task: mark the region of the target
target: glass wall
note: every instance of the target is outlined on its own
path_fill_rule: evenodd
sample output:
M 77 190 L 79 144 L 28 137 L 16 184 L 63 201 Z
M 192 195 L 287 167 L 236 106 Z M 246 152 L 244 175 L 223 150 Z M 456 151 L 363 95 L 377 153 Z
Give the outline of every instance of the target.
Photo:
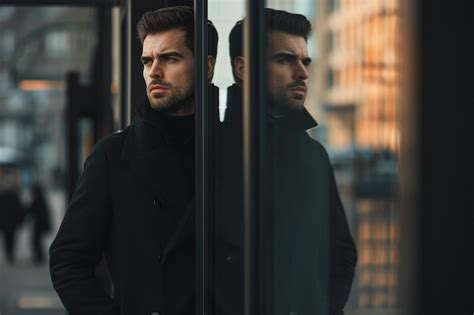
M 394 314 L 400 308 L 397 300 L 399 256 L 398 246 L 400 199 L 399 191 L 400 127 L 400 83 L 399 2 L 395 0 L 365 1 L 302 0 L 298 1 L 267 1 L 265 10 L 257 11 L 258 17 L 247 34 L 244 25 L 238 35 L 241 51 L 229 49 L 231 31 L 240 29 L 235 23 L 246 15 L 254 4 L 241 1 L 208 0 L 208 15 L 219 31 L 219 50 L 214 81 L 219 88 L 220 123 L 216 160 L 216 206 L 213 219 L 213 259 L 211 282 L 214 286 L 212 300 L 216 314 L 248 314 L 249 300 L 264 305 L 257 313 L 285 314 Z
M 0 314 L 31 314 L 36 311 L 51 314 L 63 314 L 64 310 L 50 283 L 47 249 L 56 232 L 65 210 L 66 196 L 65 188 L 66 158 L 66 73 L 72 71 L 79 75 L 80 83 L 86 85 L 92 81 L 92 67 L 97 41 L 96 10 L 91 8 L 55 7 L 0 6 L 0 178 L 1 198 L 0 207 L 2 227 L 0 259 Z M 90 136 L 90 128 L 82 128 L 80 143 L 86 143 Z
M 306 73 L 295 64 L 292 79 L 295 85 L 300 84 L 305 108 L 317 122 L 317 126 L 311 129 L 298 124 L 301 129 L 305 129 L 314 141 L 314 148 L 319 143 L 328 154 L 336 185 L 329 198 L 329 207 L 320 204 L 327 196 L 326 191 L 332 183 L 320 181 L 323 174 L 331 171 L 317 155 L 311 152 L 310 145 L 302 144 L 289 152 L 282 152 L 282 159 L 287 153 L 287 165 L 274 168 L 274 183 L 277 187 L 273 197 L 275 211 L 281 206 L 283 214 L 275 213 L 274 226 L 275 252 L 282 252 L 281 256 L 274 255 L 276 285 L 282 275 L 277 266 L 283 264 L 283 257 L 290 255 L 287 268 L 299 268 L 301 279 L 292 278 L 289 282 L 306 294 L 292 305 L 283 303 L 289 310 L 281 313 L 304 313 L 317 309 L 321 313 L 319 298 L 327 297 L 329 314 L 337 313 L 342 307 L 346 314 L 391 314 L 397 310 L 396 290 L 397 286 L 399 211 L 399 169 L 400 123 L 397 114 L 400 110 L 399 79 L 399 1 L 320 1 L 266 1 L 266 7 L 304 15 L 312 25 L 312 31 L 306 43 L 301 43 L 302 51 L 306 48 L 312 64 L 306 66 Z M 289 148 L 284 138 L 291 128 L 282 133 L 271 131 L 276 147 Z M 275 297 L 277 301 L 288 299 L 290 292 L 296 294 L 292 288 L 276 288 Z M 268 75 L 271 83 L 273 59 L 268 61 Z M 351 237 L 357 250 L 357 264 L 353 272 L 355 259 Z M 274 48 L 270 42 L 267 46 L 267 56 L 271 57 Z M 283 194 L 291 196 L 286 206 L 282 206 Z M 277 240 L 285 234 L 292 235 L 291 239 Z M 339 194 L 342 207 L 334 206 Z M 318 290 L 317 282 L 329 281 Z M 326 272 L 317 276 L 318 268 Z M 313 295 L 313 304 L 307 303 Z M 276 308 L 280 310 L 279 302 L 275 302 Z M 330 294 L 323 293 L 326 288 Z
M 215 178 L 215 189 L 211 194 L 215 201 L 215 207 L 210 219 L 211 241 L 210 253 L 212 258 L 210 268 L 210 314 L 243 314 L 244 297 L 243 248 L 244 242 L 243 183 L 243 168 L 242 87 L 241 81 L 231 66 L 236 63 L 235 55 L 242 56 L 242 34 L 235 31 L 235 24 L 245 16 L 245 0 L 209 0 L 208 5 L 208 19 L 215 25 L 219 36 L 217 58 L 214 76 L 212 83 L 218 90 L 219 117 L 215 135 L 216 139 L 214 162 Z M 229 38 L 232 32 L 232 40 Z
M 398 288 L 399 182 L 400 137 L 399 12 L 399 0 L 320 0 L 266 1 L 266 10 L 259 10 L 257 1 L 233 0 L 207 0 L 207 15 L 219 33 L 217 60 L 207 106 L 218 106 L 218 116 L 212 116 L 212 150 L 207 162 L 212 168 L 211 210 L 206 225 L 211 235 L 207 271 L 211 290 L 204 293 L 209 300 L 209 314 L 342 314 L 394 314 L 400 306 L 395 293 Z M 55 234 L 65 208 L 66 139 L 65 135 L 66 71 L 78 72 L 81 84 L 91 83 L 93 74 L 94 54 L 97 43 L 96 9 L 63 7 L 22 7 L 0 6 L 0 181 L 2 192 L 14 187 L 18 193 L 20 207 L 27 210 L 33 199 L 33 183 L 39 180 L 43 186 L 50 213 L 50 227 L 44 235 L 44 250 Z M 51 287 L 46 264 L 35 256 L 33 217 L 28 215 L 18 219 L 15 261 L 9 261 L 7 246 L 3 246 L 0 255 L 0 314 L 19 309 L 30 313 L 34 310 L 63 313 L 62 307 Z M 86 147 L 93 146 L 91 121 L 83 119 L 78 122 L 79 143 Z

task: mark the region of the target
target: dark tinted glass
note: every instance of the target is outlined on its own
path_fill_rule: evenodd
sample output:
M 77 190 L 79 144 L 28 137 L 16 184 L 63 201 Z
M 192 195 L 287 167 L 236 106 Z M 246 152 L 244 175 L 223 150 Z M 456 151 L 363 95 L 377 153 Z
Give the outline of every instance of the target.
M 276 314 L 339 314 L 344 310 L 346 314 L 369 314 L 373 311 L 390 312 L 398 307 L 396 298 L 398 261 L 400 124 L 396 114 L 400 109 L 398 28 L 397 1 L 339 1 L 267 1 L 266 7 L 303 15 L 313 27 L 307 41 L 298 26 L 305 21 L 301 16 L 289 15 L 277 24 L 269 36 L 267 47 L 268 98 L 274 109 L 269 108 L 269 116 L 274 116 L 269 131 L 269 141 L 272 147 L 273 219 L 273 303 Z M 304 64 L 305 57 L 311 57 L 311 64 Z M 286 13 L 276 12 L 283 17 Z
M 232 64 L 242 62 L 242 52 L 238 53 L 239 57 L 236 61 L 234 53 L 229 53 L 242 46 L 242 37 L 234 35 L 230 41 L 230 35 L 237 21 L 244 17 L 245 1 L 239 1 L 209 0 L 208 5 L 208 17 L 216 27 L 219 37 L 217 60 L 213 79 L 214 91 L 218 91 L 218 95 L 212 96 L 218 100 L 219 114 L 216 132 L 216 141 L 214 161 L 215 179 L 215 188 L 214 193 L 215 207 L 210 219 L 210 227 L 212 231 L 211 261 L 210 272 L 211 300 L 211 314 L 243 314 L 243 241 L 244 223 L 243 200 L 243 169 L 242 150 L 243 146 L 242 133 L 242 87 L 237 76 L 234 76 Z

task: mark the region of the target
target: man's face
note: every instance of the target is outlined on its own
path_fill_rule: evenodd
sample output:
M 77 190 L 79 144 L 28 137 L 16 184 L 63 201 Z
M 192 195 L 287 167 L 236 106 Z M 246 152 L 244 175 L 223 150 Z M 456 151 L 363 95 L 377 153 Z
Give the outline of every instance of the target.
M 181 30 L 176 29 L 148 35 L 144 38 L 141 61 L 143 65 L 143 75 L 147 88 L 147 94 L 151 107 L 156 110 L 166 111 L 167 113 L 175 115 L 186 115 L 194 113 L 194 71 L 193 52 L 185 45 L 185 32 Z
M 309 75 L 308 68 L 312 60 L 308 57 L 307 43 L 303 37 L 282 32 L 277 31 L 273 31 L 268 34 L 268 46 L 267 50 L 268 70 L 268 95 L 273 106 L 273 110 L 279 113 L 295 109 L 303 109 L 305 100 L 307 93 L 307 82 Z

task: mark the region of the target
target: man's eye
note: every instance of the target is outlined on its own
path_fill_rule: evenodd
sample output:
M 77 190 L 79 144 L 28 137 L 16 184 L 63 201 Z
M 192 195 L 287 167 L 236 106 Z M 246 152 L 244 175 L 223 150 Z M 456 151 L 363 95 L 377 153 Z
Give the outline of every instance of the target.
M 142 62 L 143 65 L 147 65 L 151 64 L 151 60 L 147 59 L 143 59 Z
M 167 63 L 174 63 L 178 61 L 178 59 L 174 57 L 166 57 L 164 58 Z
M 282 64 L 287 64 L 291 63 L 291 59 L 289 58 L 281 58 L 283 59 L 278 59 L 278 62 Z

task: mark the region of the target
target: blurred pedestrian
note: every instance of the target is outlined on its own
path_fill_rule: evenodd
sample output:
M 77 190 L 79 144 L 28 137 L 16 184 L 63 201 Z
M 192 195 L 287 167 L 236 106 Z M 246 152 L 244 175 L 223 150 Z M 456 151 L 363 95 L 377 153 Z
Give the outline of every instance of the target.
M 22 225 L 24 218 L 24 210 L 20 200 L 18 191 L 12 186 L 0 191 L 0 233 L 3 234 L 4 242 L 4 250 L 7 261 L 13 264 L 15 261 L 15 250 L 16 230 Z
M 32 222 L 31 245 L 32 251 L 34 255 L 34 263 L 40 263 L 44 262 L 45 255 L 42 240 L 45 234 L 50 231 L 51 227 L 50 223 L 50 219 L 49 208 L 45 196 L 44 191 L 40 183 L 36 182 L 33 186 L 32 191 L 32 200 L 28 212 L 31 217 Z

